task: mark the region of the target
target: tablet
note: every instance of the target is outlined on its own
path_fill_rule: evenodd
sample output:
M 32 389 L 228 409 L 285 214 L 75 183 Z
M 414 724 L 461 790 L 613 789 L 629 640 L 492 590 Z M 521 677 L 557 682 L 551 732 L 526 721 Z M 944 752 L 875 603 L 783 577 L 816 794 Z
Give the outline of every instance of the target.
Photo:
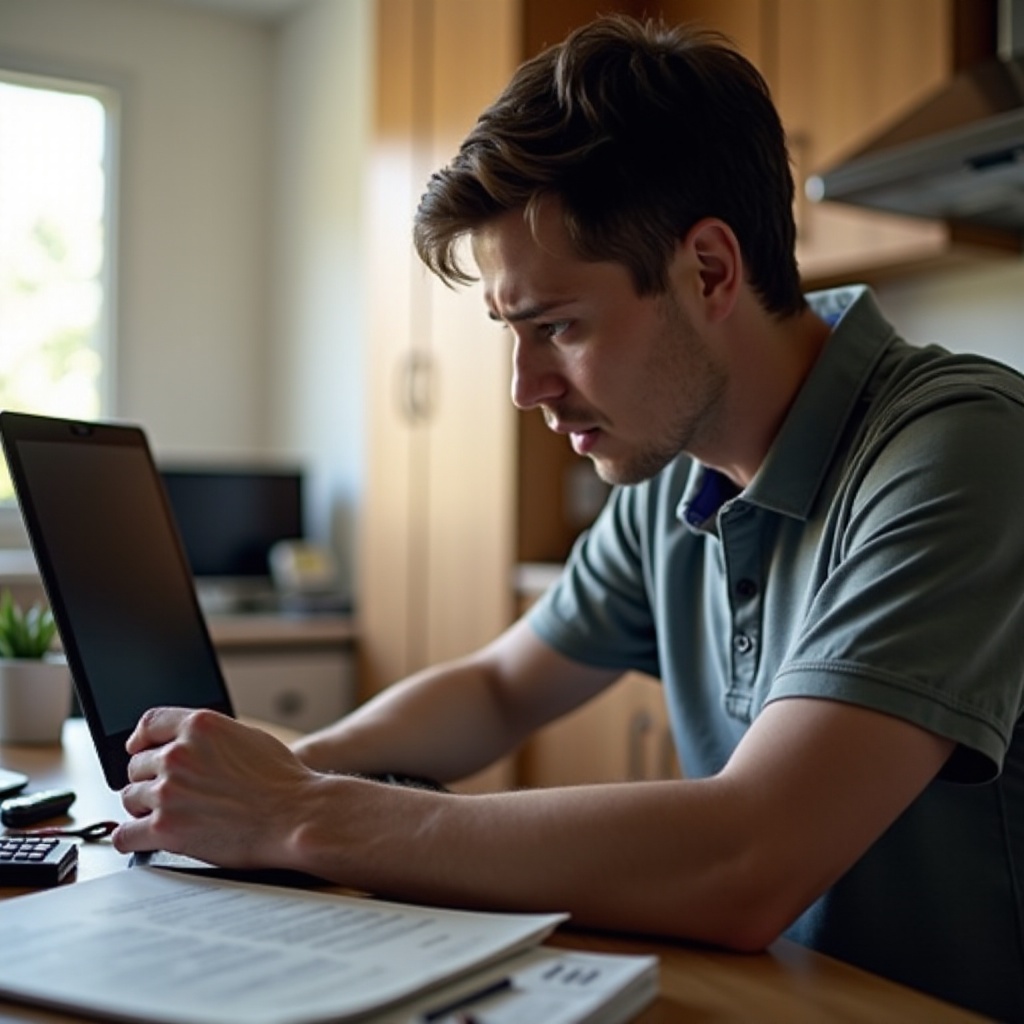
M 73 421 L 5 412 L 0 413 L 0 437 L 35 557 L 69 663 L 76 690 L 110 788 L 121 789 L 127 782 L 126 740 L 144 710 L 163 705 L 210 708 L 233 715 L 231 703 L 199 603 L 175 522 L 144 432 L 135 426 Z

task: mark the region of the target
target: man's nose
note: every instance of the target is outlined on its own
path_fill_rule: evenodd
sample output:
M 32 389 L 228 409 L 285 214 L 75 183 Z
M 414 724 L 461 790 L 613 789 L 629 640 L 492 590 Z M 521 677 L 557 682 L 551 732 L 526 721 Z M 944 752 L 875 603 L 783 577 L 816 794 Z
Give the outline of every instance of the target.
M 516 407 L 522 410 L 530 409 L 562 397 L 565 391 L 565 382 L 551 354 L 541 345 L 533 344 L 528 340 L 517 338 L 513 348 L 511 398 Z

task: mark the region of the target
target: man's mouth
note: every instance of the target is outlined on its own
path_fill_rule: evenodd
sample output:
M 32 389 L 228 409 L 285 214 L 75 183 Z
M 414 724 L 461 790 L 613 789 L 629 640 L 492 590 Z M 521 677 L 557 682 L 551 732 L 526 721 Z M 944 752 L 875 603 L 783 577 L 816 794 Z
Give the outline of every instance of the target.
M 574 451 L 581 456 L 585 456 L 590 454 L 597 442 L 601 431 L 597 428 L 590 428 L 583 430 L 573 430 L 569 432 L 570 442 Z
M 578 413 L 568 413 L 559 415 L 558 411 L 543 407 L 542 411 L 547 426 L 552 432 L 563 435 L 568 436 L 573 450 L 580 455 L 588 455 L 597 443 L 602 431 L 600 427 L 593 424 L 593 420 L 586 419 Z

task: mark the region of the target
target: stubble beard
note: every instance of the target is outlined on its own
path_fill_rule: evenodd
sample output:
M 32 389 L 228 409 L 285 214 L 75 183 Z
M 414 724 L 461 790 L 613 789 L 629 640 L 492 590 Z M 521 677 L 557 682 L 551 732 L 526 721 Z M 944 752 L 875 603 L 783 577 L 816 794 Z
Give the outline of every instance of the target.
M 663 400 L 669 411 L 664 417 L 663 434 L 632 453 L 615 460 L 592 456 L 596 472 L 603 481 L 612 485 L 634 485 L 653 478 L 682 453 L 702 450 L 715 438 L 727 382 L 724 369 L 716 364 L 706 346 L 671 295 L 664 299 L 663 325 L 658 344 L 652 353 L 646 376 L 657 383 L 656 392 L 665 389 Z M 668 391 L 674 391 L 677 401 L 673 402 Z

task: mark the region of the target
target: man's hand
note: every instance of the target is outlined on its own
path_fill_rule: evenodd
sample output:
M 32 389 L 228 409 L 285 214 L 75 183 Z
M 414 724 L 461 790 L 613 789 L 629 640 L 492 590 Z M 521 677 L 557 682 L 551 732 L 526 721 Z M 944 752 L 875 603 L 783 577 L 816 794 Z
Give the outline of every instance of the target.
M 228 867 L 284 866 L 290 838 L 301 823 L 302 794 L 314 785 L 318 777 L 272 736 L 214 712 L 158 707 L 145 713 L 127 742 L 129 783 L 121 792 L 122 803 L 132 818 L 113 833 L 113 843 L 120 852 L 156 850 L 184 853 Z

